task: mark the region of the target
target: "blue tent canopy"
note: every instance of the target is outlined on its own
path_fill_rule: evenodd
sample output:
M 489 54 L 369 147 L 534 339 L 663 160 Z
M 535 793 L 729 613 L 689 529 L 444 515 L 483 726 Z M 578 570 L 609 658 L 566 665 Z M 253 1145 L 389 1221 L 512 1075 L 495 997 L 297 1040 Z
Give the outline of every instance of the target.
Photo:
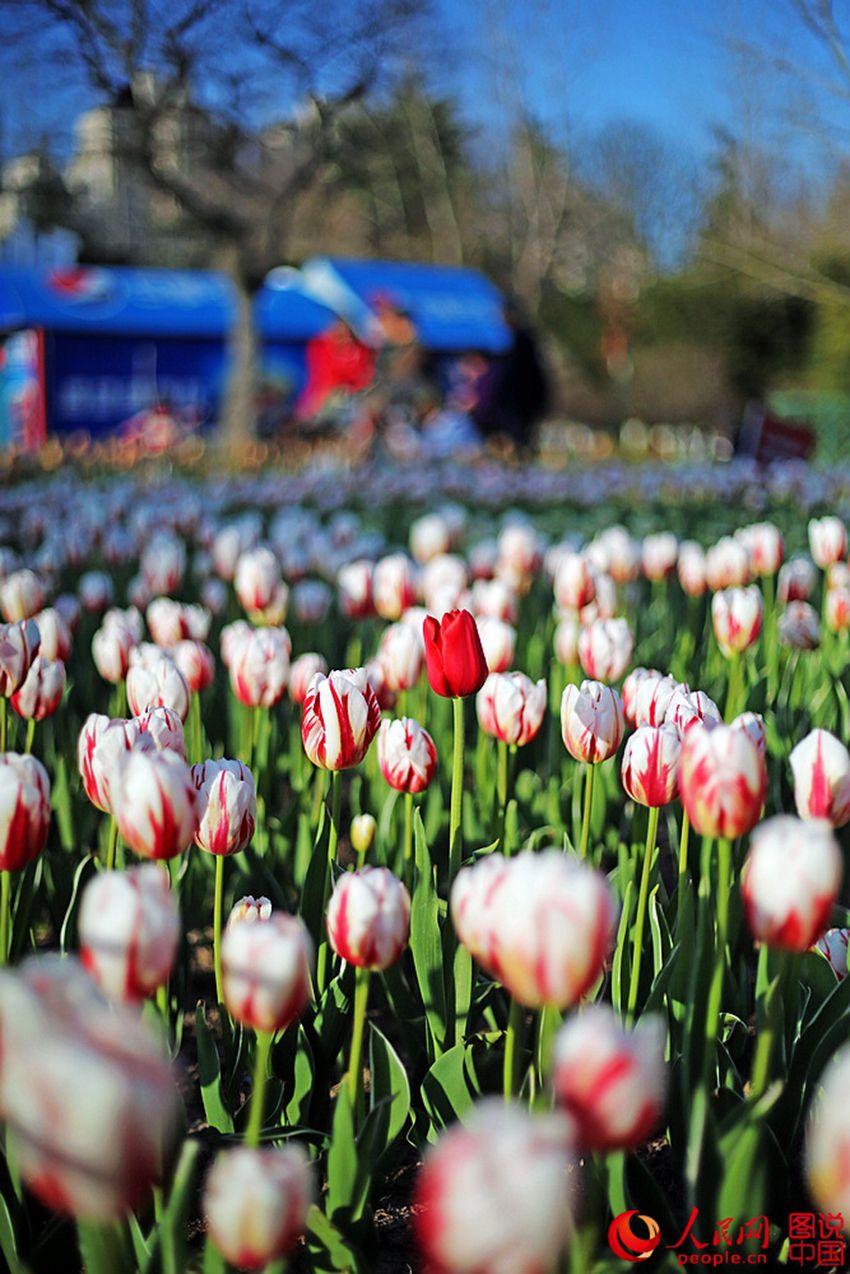
M 423 264 L 319 257 L 309 260 L 301 272 L 313 296 L 330 298 L 348 288 L 362 305 L 372 311 L 379 298 L 410 314 L 422 344 L 435 351 L 456 351 L 472 349 L 495 353 L 505 349 L 510 338 L 502 316 L 503 298 L 498 289 L 478 271 L 466 268 Z
M 0 267 L 0 332 L 39 326 L 57 332 L 221 339 L 230 327 L 234 312 L 234 297 L 226 277 L 211 272 L 81 266 L 59 271 L 44 271 L 15 267 Z M 257 300 L 257 315 L 261 334 L 269 340 L 304 342 L 326 328 L 333 317 L 326 307 L 295 291 L 285 294 L 266 289 Z

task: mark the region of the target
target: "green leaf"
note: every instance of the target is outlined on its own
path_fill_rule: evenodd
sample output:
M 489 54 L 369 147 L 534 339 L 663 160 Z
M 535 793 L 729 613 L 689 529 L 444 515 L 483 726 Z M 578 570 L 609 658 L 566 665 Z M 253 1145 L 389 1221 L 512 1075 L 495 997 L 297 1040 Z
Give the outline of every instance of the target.
M 60 931 L 60 948 L 63 954 L 67 953 L 69 948 L 77 946 L 76 918 L 81 894 L 85 884 L 96 874 L 96 863 L 92 855 L 86 855 L 79 864 L 74 874 L 70 901 Z
M 25 1268 L 20 1259 L 17 1249 L 17 1240 L 11 1214 L 6 1200 L 0 1194 L 0 1250 L 5 1258 L 10 1274 L 24 1274 Z
M 378 1154 L 382 1155 L 389 1149 L 406 1125 L 410 1112 L 410 1086 L 405 1068 L 391 1044 L 374 1024 L 370 1022 L 370 1042 L 371 1104 L 373 1110 L 379 1103 L 383 1103 L 385 1130 Z
M 470 1048 L 461 1043 L 451 1048 L 434 1063 L 424 1078 L 421 1087 L 421 1098 L 431 1122 L 428 1140 L 435 1141 L 438 1133 L 451 1123 L 467 1114 L 480 1094 L 480 1089 L 474 1067 L 468 1064 L 467 1057 Z
M 187 1232 L 191 1190 L 194 1184 L 199 1142 L 187 1139 L 183 1144 L 166 1205 L 159 1226 L 159 1240 L 162 1253 L 163 1266 L 167 1270 L 181 1271 L 186 1269 L 188 1262 Z
M 419 809 L 414 812 L 415 882 L 411 906 L 410 945 L 416 975 L 436 1053 L 442 1052 L 447 1032 L 445 987 L 443 977 L 443 956 L 439 918 L 439 900 Z
M 633 881 L 629 880 L 624 894 L 612 966 L 611 979 L 612 1003 L 617 1012 L 622 1012 L 627 1002 L 630 967 L 630 948 L 628 937 L 630 931 L 632 907 L 634 894 Z
M 364 1135 L 368 1131 L 365 1145 L 359 1145 L 355 1130 L 355 1121 L 347 1084 L 343 1084 L 339 1089 L 335 1105 L 330 1144 L 327 1159 L 327 1202 L 329 1218 L 337 1225 L 348 1231 L 361 1219 L 367 1202 L 371 1180 L 372 1159 L 369 1138 L 373 1137 L 377 1119 L 364 1126 Z
M 202 1099 L 206 1116 L 211 1127 L 224 1134 L 231 1133 L 235 1130 L 233 1119 L 225 1104 L 222 1092 L 219 1056 L 214 1039 L 206 1020 L 204 1003 L 199 1000 L 196 1010 L 196 1035 L 199 1071 Z
M 307 1244 L 310 1255 L 312 1268 L 319 1274 L 369 1274 L 369 1269 L 360 1253 L 327 1217 L 315 1204 L 310 1207 L 307 1217 Z M 204 1274 L 217 1274 L 217 1272 L 204 1270 Z

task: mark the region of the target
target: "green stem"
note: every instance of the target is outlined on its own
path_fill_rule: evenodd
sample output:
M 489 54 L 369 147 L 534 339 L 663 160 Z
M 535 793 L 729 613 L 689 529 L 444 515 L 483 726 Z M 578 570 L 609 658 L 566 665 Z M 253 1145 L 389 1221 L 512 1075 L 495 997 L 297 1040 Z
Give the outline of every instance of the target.
M 325 777 L 326 771 L 320 767 L 316 767 L 314 774 L 313 801 L 312 803 L 311 826 L 314 837 L 318 827 L 319 816 L 324 795 Z
M 192 692 L 190 700 L 189 725 L 190 723 L 189 738 L 190 764 L 199 764 L 202 760 L 200 696 L 198 692 Z
M 336 860 L 341 812 L 341 771 L 336 770 L 331 772 L 330 815 L 327 856 L 323 886 L 322 917 L 326 914 L 332 883 L 332 870 Z M 317 964 L 317 985 L 320 995 L 324 990 L 327 983 L 329 952 L 327 937 L 319 945 Z
M 677 909 L 677 916 L 680 920 L 683 912 L 685 899 L 685 890 L 688 868 L 688 859 L 690 824 L 688 815 L 683 807 L 678 860 Z
M 0 965 L 4 965 L 8 962 L 9 950 L 9 943 L 11 900 L 11 877 L 9 871 L 1 870 L 0 875 Z
M 776 632 L 775 576 L 767 575 L 763 580 L 764 609 L 763 622 L 763 631 L 767 680 L 767 702 L 772 708 L 778 688 L 778 666 Z
M 249 1118 L 245 1138 L 245 1144 L 250 1147 L 258 1146 L 262 1123 L 265 1091 L 268 1075 L 270 1054 L 274 1036 L 273 1032 L 258 1031 L 256 1037 L 256 1049 L 252 1091 L 249 1112 Z
M 464 700 L 456 696 L 453 700 L 453 723 L 454 731 L 451 799 L 450 812 L 449 868 L 449 885 L 450 887 L 462 864 L 462 800 L 464 744 Z
M 595 765 L 589 762 L 585 766 L 585 784 L 582 825 L 580 847 L 580 855 L 582 859 L 586 858 L 589 844 L 591 816 L 595 775 Z
M 508 751 L 507 744 L 502 740 L 497 740 L 497 796 L 500 814 L 500 837 L 502 853 L 505 851 L 505 836 L 506 814 L 508 795 Z
M 214 949 L 214 964 L 217 1001 L 220 1006 L 224 1003 L 223 990 L 223 976 L 221 951 L 222 939 L 223 883 L 224 873 L 224 855 L 215 855 L 215 864 L 214 908 L 213 917 Z
M 114 870 L 117 850 L 118 834 L 118 826 L 114 815 L 110 815 L 110 822 L 105 861 L 105 868 L 108 872 Z
M 7 747 L 7 728 L 8 706 L 5 696 L 0 696 L 0 753 L 6 752 Z
M 729 659 L 729 667 L 727 697 L 724 715 L 724 719 L 727 723 L 733 720 L 737 713 L 740 691 L 742 656 L 740 652 L 733 652 Z
M 412 792 L 406 792 L 404 799 L 404 880 L 408 891 L 412 893 L 413 873 L 413 819 L 414 807 L 413 796 Z
M 35 718 L 30 718 L 28 722 L 27 729 L 25 747 L 25 754 L 31 754 L 35 735 L 36 723 Z
M 518 1000 L 511 996 L 505 1044 L 503 1067 L 503 1089 L 505 1100 L 509 1101 L 518 1094 L 522 1043 L 523 1023 L 523 1007 Z
M 731 890 L 731 841 L 727 838 L 719 838 L 717 853 L 716 918 L 716 940 L 715 963 L 709 991 L 705 1024 L 705 1075 L 707 1083 L 711 1071 L 716 1041 L 718 1036 L 726 958 L 726 949 L 728 932 L 729 897 Z
M 770 1079 L 771 1061 L 776 1040 L 782 1033 L 787 1013 L 793 1010 L 793 992 L 798 970 L 798 957 L 792 953 L 777 951 L 780 963 L 779 972 L 776 984 L 769 987 L 766 996 L 765 1019 L 757 1035 L 750 1090 L 750 1096 L 760 1098 L 766 1090 Z M 769 958 L 769 949 L 764 945 L 759 956 L 760 962 Z
M 347 1083 L 348 1092 L 351 1108 L 354 1113 L 355 1124 L 358 1120 L 359 1110 L 362 1100 L 362 1050 L 369 990 L 370 969 L 357 967 L 355 971 L 355 980 L 353 1028 Z
M 648 904 L 651 867 L 655 848 L 659 816 L 659 807 L 650 807 L 648 817 L 645 848 L 634 934 L 633 956 L 627 1012 L 628 1021 L 633 1021 L 638 997 L 643 949 L 643 937 Z

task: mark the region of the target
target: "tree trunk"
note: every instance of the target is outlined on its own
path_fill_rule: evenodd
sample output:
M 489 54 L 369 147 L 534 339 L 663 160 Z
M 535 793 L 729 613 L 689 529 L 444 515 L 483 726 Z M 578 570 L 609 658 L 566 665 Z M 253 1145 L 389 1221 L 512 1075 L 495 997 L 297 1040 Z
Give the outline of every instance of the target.
M 254 295 L 238 271 L 232 271 L 230 276 L 235 296 L 235 313 L 227 341 L 227 370 L 225 391 L 220 414 L 220 432 L 222 444 L 232 462 L 240 462 L 244 457 L 247 446 L 254 439 L 256 431 L 256 395 L 258 379 L 259 343 L 253 312 Z

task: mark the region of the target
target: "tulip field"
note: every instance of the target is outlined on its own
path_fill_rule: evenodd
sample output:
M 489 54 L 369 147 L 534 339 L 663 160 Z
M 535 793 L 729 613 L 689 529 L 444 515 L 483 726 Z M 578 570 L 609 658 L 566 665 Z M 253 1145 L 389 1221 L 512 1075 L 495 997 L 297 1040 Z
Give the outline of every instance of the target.
M 234 1270 L 462 1274 L 577 1274 L 692 1265 L 843 1270 L 850 1223 L 850 881 L 844 871 L 850 821 L 850 474 L 789 466 L 614 467 L 559 472 L 484 463 L 475 467 L 313 469 L 220 476 L 201 472 L 56 470 L 0 487 L 0 1252 L 11 1274 L 222 1274 Z

